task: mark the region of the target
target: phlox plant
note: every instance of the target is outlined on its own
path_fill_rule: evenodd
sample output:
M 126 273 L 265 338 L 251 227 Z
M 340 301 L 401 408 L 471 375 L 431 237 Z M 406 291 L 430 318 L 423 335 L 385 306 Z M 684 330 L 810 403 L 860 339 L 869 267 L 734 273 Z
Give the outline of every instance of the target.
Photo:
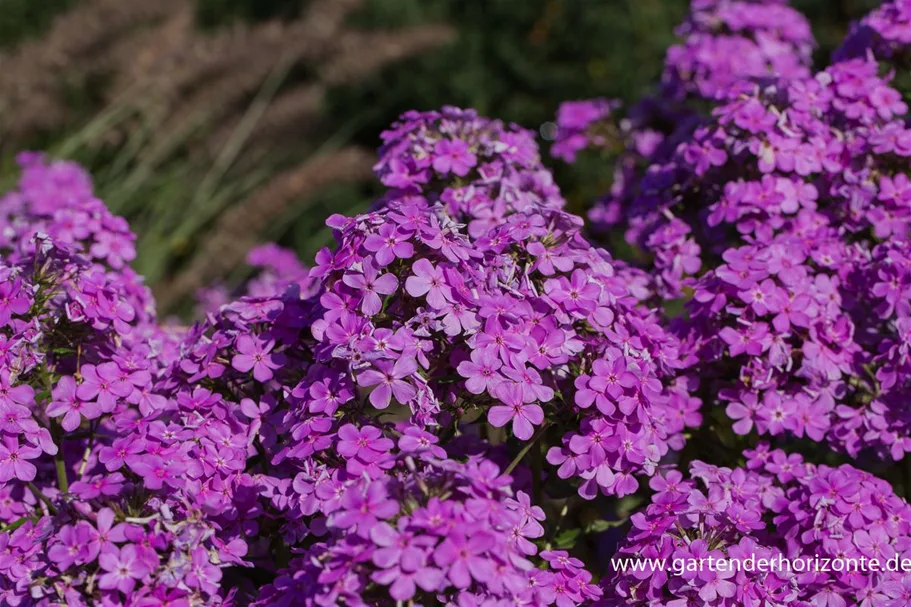
M 307 263 L 273 244 L 250 251 L 251 278 L 235 289 L 217 285 L 200 292 L 196 320 L 187 327 L 158 317 L 151 293 L 131 267 L 136 236 L 94 196 L 91 179 L 79 166 L 30 153 L 20 155 L 21 181 L 0 202 L 0 607 L 372 606 L 905 607 L 911 603 L 911 571 L 620 569 L 610 557 L 666 559 L 688 563 L 707 559 L 911 559 L 911 478 L 902 474 L 911 445 L 911 138 L 907 106 L 891 79 L 911 51 L 911 2 L 887 2 L 855 26 L 829 66 L 814 72 L 810 24 L 784 1 L 695 0 L 653 94 L 630 109 L 605 99 L 567 102 L 559 111 L 552 156 L 569 162 L 592 147 L 615 150 L 614 184 L 584 220 L 569 213 L 531 131 L 454 107 L 404 114 L 383 135 L 374 172 L 386 191 L 361 215 L 328 217 L 336 242 Z M 625 261 L 612 248 L 619 237 L 637 254 Z

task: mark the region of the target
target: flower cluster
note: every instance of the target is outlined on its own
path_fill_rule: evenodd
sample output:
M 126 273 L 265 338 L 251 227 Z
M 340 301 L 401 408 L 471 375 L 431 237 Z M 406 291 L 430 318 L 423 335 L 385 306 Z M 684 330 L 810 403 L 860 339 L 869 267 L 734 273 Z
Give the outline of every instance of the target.
M 333 220 L 341 226 L 337 251 L 321 253 L 311 274 L 323 277 L 324 290 L 314 311 L 314 347 L 325 369 L 311 381 L 345 388 L 348 395 L 328 412 L 354 398 L 355 386 L 370 389 L 369 404 L 383 411 L 393 402 L 407 406 L 414 421 L 431 427 L 483 416 L 495 427 L 509 426 L 517 440 L 528 440 L 549 425 L 571 423 L 577 429 L 565 436 L 567 450 L 553 457 L 573 459 L 564 469 L 565 475 L 589 478 L 594 491 L 624 494 L 636 489 L 635 473 L 648 473 L 671 446 L 680 446 L 683 426 L 694 423 L 693 401 L 681 390 L 664 382 L 678 365 L 675 339 L 662 329 L 655 315 L 641 307 L 623 272 L 616 271 L 609 256 L 582 241 L 575 219 L 559 211 L 547 210 L 514 213 L 485 237 L 473 241 L 438 205 L 390 200 L 383 209 L 352 220 Z
M 898 460 L 911 451 L 911 413 L 907 405 L 911 396 L 911 242 L 884 242 L 874 249 L 871 256 L 855 267 L 847 280 L 853 287 L 845 293 L 845 305 L 854 324 L 854 340 L 863 353 L 861 364 L 849 382 L 854 394 L 855 407 L 839 406 L 835 411 L 837 441 L 853 456 L 865 448 L 876 450 L 882 456 Z
M 614 558 L 665 559 L 673 567 L 640 567 L 639 571 L 616 569 L 602 584 L 616 592 L 601 603 L 607 606 L 654 605 L 700 605 L 718 607 L 749 605 L 880 605 L 892 607 L 908 604 L 907 573 L 886 570 L 888 559 L 908 558 L 911 535 L 911 506 L 893 493 L 888 483 L 848 465 L 834 467 L 805 464 L 801 457 L 763 446 L 747 453 L 747 467 L 734 470 L 696 461 L 689 467 L 693 480 L 685 480 L 677 470 L 651 480 L 655 494 L 646 510 L 632 516 L 632 529 Z M 881 570 L 845 564 L 867 562 L 877 558 Z M 709 566 L 709 559 L 728 563 L 724 566 Z M 757 562 L 781 564 L 759 567 Z
M 177 336 L 155 325 L 152 297 L 136 275 L 123 264 L 134 257 L 133 238 L 122 219 L 112 216 L 95 196 L 85 173 L 70 163 L 48 163 L 38 155 L 22 155 L 23 174 L 18 189 L 0 199 L 0 216 L 3 222 L 2 307 L 0 314 L 0 411 L 2 418 L 0 457 L 0 547 L 0 601 L 17 606 L 33 600 L 41 604 L 121 604 L 123 597 L 143 598 L 176 592 L 176 597 L 215 596 L 224 562 L 217 560 L 213 526 L 178 495 L 149 494 L 162 483 L 145 485 L 123 465 L 142 469 L 153 462 L 136 457 L 135 445 L 118 442 L 118 437 L 166 399 L 155 388 L 169 360 L 175 359 Z M 134 592 L 142 579 L 142 591 Z
M 780 238 L 767 247 L 747 246 L 725 252 L 725 262 L 698 283 L 692 304 L 695 356 L 712 363 L 703 367 L 703 378 L 723 381 L 719 394 L 738 433 L 747 434 L 755 427 L 760 433 L 804 435 L 818 441 L 825 440 L 855 456 L 866 448 L 898 460 L 911 448 L 911 431 L 907 409 L 909 348 L 908 318 L 911 277 L 908 272 L 908 242 L 882 243 L 870 253 L 827 238 L 832 228 L 818 228 L 798 238 Z M 739 374 L 735 382 L 721 380 L 720 374 L 731 372 L 733 362 Z
M 677 184 L 686 181 L 687 168 L 676 159 L 680 146 L 693 140 L 695 129 L 705 122 L 699 110 L 706 103 L 724 103 L 743 83 L 805 80 L 810 77 L 810 57 L 814 44 L 807 20 L 784 2 L 756 2 L 721 0 L 693 0 L 688 18 L 677 30 L 683 41 L 668 50 L 662 84 L 657 94 L 631 107 L 625 117 L 617 121 L 610 111 L 595 111 L 608 105 L 601 100 L 564 103 L 558 114 L 558 138 L 551 153 L 569 162 L 585 146 L 620 148 L 610 192 L 595 204 L 588 214 L 595 227 L 603 232 L 625 226 L 627 241 L 654 256 L 655 282 L 658 294 L 668 298 L 680 298 L 683 279 L 701 269 L 704 243 L 717 237 L 696 232 L 702 223 L 682 214 L 668 198 L 677 194 Z M 704 162 L 724 162 L 719 152 L 710 147 L 700 154 Z
M 669 137 L 643 149 L 640 138 L 630 140 L 636 149 L 620 163 L 612 195 L 595 211 L 606 223 L 625 225 L 627 240 L 652 255 L 650 269 L 656 293 L 666 298 L 691 297 L 688 320 L 677 325 L 684 339 L 681 354 L 708 395 L 725 406 L 737 433 L 788 434 L 823 441 L 856 456 L 868 450 L 900 460 L 911 445 L 903 401 L 909 387 L 901 371 L 906 337 L 904 316 L 896 306 L 908 292 L 901 266 L 911 228 L 911 189 L 902 165 L 911 154 L 911 133 L 906 126 L 907 105 L 871 56 L 841 53 L 837 62 L 814 76 L 797 73 L 726 83 L 709 120 L 682 125 Z M 879 24 L 879 13 L 900 10 L 889 4 L 866 19 Z M 707 8 L 694 2 L 695 15 Z
M 604 99 L 572 101 L 562 103 L 559 108 L 556 120 L 556 134 L 554 143 L 551 149 L 551 155 L 567 162 L 574 162 L 579 151 L 592 146 L 605 146 L 607 142 L 607 134 L 598 133 L 597 128 L 606 122 L 612 111 L 620 105 L 616 102 Z
M 623 208 L 628 240 L 654 255 L 654 265 L 664 295 L 678 298 L 691 275 L 703 267 L 706 256 L 719 256 L 728 248 L 749 239 L 767 240 L 777 233 L 795 231 L 797 222 L 836 220 L 853 234 L 871 228 L 877 238 L 905 237 L 911 212 L 901 193 L 906 177 L 895 171 L 896 162 L 909 155 L 909 134 L 900 118 L 908 111 L 899 93 L 877 74 L 876 62 L 859 59 L 838 63 L 812 78 L 792 80 L 773 85 L 741 83 L 730 91 L 730 99 L 713 110 L 714 119 L 676 141 L 672 153 L 664 145 L 638 179 L 622 180 L 618 196 L 605 203 Z
M 903 62 L 907 60 L 909 45 L 911 45 L 911 4 L 906 0 L 893 0 L 885 2 L 858 23 L 854 25 L 842 45 L 834 54 L 837 59 L 861 57 L 872 51 L 877 58 Z
M 808 77 L 814 43 L 809 24 L 803 15 L 788 6 L 786 0 L 693 0 L 688 18 L 676 31 L 683 41 L 668 50 L 662 82 L 664 95 L 671 99 L 681 100 L 692 96 L 710 100 L 725 98 L 731 87 L 742 81 L 769 77 L 788 79 Z
M 232 544 L 247 543 L 243 562 L 271 572 L 276 581 L 258 592 L 251 588 L 238 588 L 238 596 L 250 597 L 256 605 L 314 604 L 373 604 L 434 598 L 446 604 L 469 604 L 473 601 L 520 600 L 532 605 L 580 604 L 598 594 L 585 569 L 541 571 L 530 560 L 539 550 L 532 540 L 543 536 L 543 514 L 483 452 L 491 449 L 480 442 L 440 444 L 448 426 L 471 431 L 457 416 L 471 413 L 467 399 L 448 385 L 459 379 L 436 375 L 454 357 L 445 344 L 461 332 L 445 332 L 444 312 L 423 311 L 423 321 L 395 321 L 404 311 L 417 315 L 408 300 L 438 297 L 450 306 L 453 289 L 442 275 L 444 261 L 428 270 L 429 280 L 421 283 L 421 264 L 415 263 L 410 287 L 400 288 L 388 265 L 377 272 L 359 224 L 381 226 L 377 219 L 396 212 L 394 204 L 342 228 L 338 252 L 321 254 L 309 275 L 319 279 L 320 290 L 306 299 L 296 287 L 269 296 L 247 297 L 225 305 L 189 332 L 169 374 L 172 403 L 146 415 L 149 421 L 126 438 L 145 459 L 145 446 L 161 439 L 157 428 L 167 427 L 167 442 L 186 453 L 186 464 L 167 460 L 138 472 L 147 483 L 158 480 L 179 489 L 218 524 Z M 513 405 L 490 408 L 491 425 L 512 423 L 516 437 L 529 439 L 535 412 L 542 408 L 522 395 L 546 393 L 543 384 L 512 382 Z M 397 210 L 412 221 L 437 215 L 413 206 Z M 275 563 L 274 544 L 254 538 L 279 540 L 289 556 Z M 493 386 L 507 377 L 476 375 Z M 442 402 L 436 392 L 453 396 Z M 392 422 L 405 416 L 416 422 Z M 354 263 L 354 253 L 368 258 Z M 496 418 L 497 408 L 509 413 Z
M 717 124 L 697 129 L 692 142 L 679 146 L 675 161 L 654 171 L 652 192 L 661 197 L 662 174 L 690 175 L 678 192 L 659 203 L 666 211 L 694 218 L 687 224 L 703 235 L 706 250 L 723 262 L 692 284 L 682 275 L 673 276 L 679 286 L 691 284 L 695 290 L 688 342 L 701 376 L 737 380 L 719 391 L 738 432 L 749 433 L 754 423 L 760 432 L 774 434 L 785 431 L 819 440 L 824 438 L 855 455 L 867 446 L 900 458 L 907 446 L 900 433 L 905 415 L 885 404 L 903 395 L 905 381 L 899 379 L 886 393 L 876 378 L 882 349 L 897 341 L 899 317 L 868 290 L 862 298 L 851 294 L 876 283 L 882 262 L 871 268 L 871 259 L 901 257 L 902 245 L 875 246 L 876 239 L 889 238 L 898 244 L 908 239 L 911 207 L 901 194 L 906 177 L 895 169 L 909 152 L 905 147 L 906 128 L 897 117 L 907 110 L 899 94 L 877 75 L 875 63 L 860 59 L 836 64 L 810 81 L 794 81 L 782 88 L 741 87 L 740 95 L 715 110 Z M 878 310 L 889 312 L 881 327 L 870 326 Z M 899 277 L 892 300 L 905 291 Z
M 293 519 L 321 514 L 320 525 L 309 524 L 318 541 L 299 552 L 253 605 L 378 605 L 401 601 L 431 601 L 448 605 L 500 604 L 505 601 L 531 605 L 582 604 L 600 595 L 599 589 L 591 584 L 591 574 L 581 568 L 566 569 L 553 564 L 561 555 L 546 551 L 539 556 L 552 564 L 549 569 L 536 569 L 529 559 L 539 551 L 531 541 L 543 535 L 544 512 L 522 492 L 512 495 L 510 477 L 501 474 L 496 463 L 475 455 L 465 463 L 449 459 L 435 436 L 410 425 L 403 428 L 396 444 L 377 427 L 345 424 L 337 431 L 337 455 L 348 458 L 344 470 L 318 464 L 300 471 L 289 484 L 277 485 L 271 497 L 272 506 Z M 324 453 L 327 463 L 333 459 Z
M 124 263 L 133 257 L 132 246 L 99 246 L 134 237 L 92 194 L 90 180 L 75 166 L 26 155 L 20 188 L 4 198 L 3 330 L 4 334 L 2 488 L 10 506 L 2 514 L 7 602 L 67 600 L 70 604 L 225 603 L 281 604 L 292 596 L 283 585 L 303 586 L 298 599 L 310 605 L 357 601 L 437 600 L 460 605 L 504 599 L 538 605 L 583 603 L 597 596 L 589 573 L 562 552 L 537 548 L 543 514 L 501 469 L 510 459 L 480 438 L 504 426 L 510 441 L 542 452 L 551 435 L 560 441 L 546 455 L 585 497 L 632 494 L 670 450 L 682 448 L 684 428 L 699 424 L 698 403 L 676 379 L 678 342 L 640 301 L 649 297 L 647 277 L 584 241 L 578 219 L 559 210 L 562 202 L 541 166 L 527 132 L 503 129 L 468 112 L 449 108 L 441 115 L 406 115 L 397 127 L 408 146 L 387 144 L 382 156 L 416 166 L 424 156 L 418 134 L 430 123 L 452 134 L 451 118 L 465 119 L 461 140 L 483 161 L 476 170 L 438 171 L 426 188 L 394 189 L 372 212 L 354 218 L 330 217 L 339 245 L 320 252 L 310 270 L 273 245 L 254 250 L 249 262 L 263 271 L 245 286 L 246 295 L 230 303 L 222 291 L 210 299 L 204 320 L 185 330 L 159 328 L 150 294 Z M 247 575 L 224 576 L 223 569 L 259 571 L 276 581 L 260 590 Z M 437 446 L 454 432 L 475 439 Z M 528 482 L 528 471 L 517 459 L 508 466 Z
M 380 157 L 375 170 L 380 181 L 390 189 L 386 197 L 389 201 L 416 195 L 432 203 L 440 202 L 454 221 L 467 224 L 469 234 L 475 238 L 484 236 L 490 228 L 497 226 L 510 214 L 536 208 L 560 209 L 565 204 L 549 170 L 543 166 L 533 132 L 514 125 L 505 126 L 502 122 L 478 116 L 474 110 L 445 107 L 440 112 L 407 112 L 382 135 L 383 144 L 379 151 Z

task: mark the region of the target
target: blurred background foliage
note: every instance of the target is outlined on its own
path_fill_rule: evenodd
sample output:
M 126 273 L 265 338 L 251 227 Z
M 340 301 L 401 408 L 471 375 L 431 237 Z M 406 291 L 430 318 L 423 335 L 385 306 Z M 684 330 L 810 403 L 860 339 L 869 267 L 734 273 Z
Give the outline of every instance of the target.
M 369 173 L 380 132 L 407 108 L 432 109 L 450 103 L 536 129 L 552 119 L 561 100 L 601 96 L 633 101 L 651 89 L 660 74 L 664 54 L 687 8 L 688 0 L 154 0 L 0 0 L 0 160 L 4 187 L 15 177 L 12 158 L 20 149 L 40 149 L 87 164 L 96 179 L 99 196 L 130 221 L 140 240 L 136 270 L 145 275 L 166 308 L 181 310 L 198 287 L 211 282 L 240 280 L 245 252 L 256 243 L 272 239 L 297 250 L 305 261 L 332 239 L 323 221 L 332 212 L 351 213 L 366 208 L 379 189 Z M 851 24 L 875 4 L 875 0 L 793 0 L 812 21 L 823 63 Z M 609 185 L 611 169 L 594 157 L 571 167 L 554 166 L 573 211 L 582 212 L 591 199 Z

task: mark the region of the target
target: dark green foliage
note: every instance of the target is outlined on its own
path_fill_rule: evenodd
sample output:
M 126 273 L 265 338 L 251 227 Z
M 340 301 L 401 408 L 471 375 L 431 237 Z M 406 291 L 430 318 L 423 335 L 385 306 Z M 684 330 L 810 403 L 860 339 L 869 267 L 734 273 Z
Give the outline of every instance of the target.
M 239 20 L 256 22 L 274 18 L 290 18 L 299 14 L 304 2 L 300 0 L 198 0 L 197 19 L 202 27 L 215 27 Z
M 41 33 L 50 23 L 55 15 L 75 4 L 77 0 L 0 0 L 0 49 L 10 47 L 30 37 Z
M 444 21 L 456 26 L 460 34 L 456 43 L 427 56 L 397 65 L 353 90 L 338 91 L 329 110 L 345 117 L 361 108 L 379 105 L 383 110 L 376 126 L 388 123 L 388 116 L 412 107 L 430 109 L 446 103 L 468 107 L 534 128 L 551 118 L 560 100 L 601 96 L 635 99 L 650 87 L 658 75 L 666 47 L 673 39 L 672 28 L 684 13 L 686 0 L 615 0 L 609 3 L 572 0 L 370 0 L 355 22 L 364 27 L 381 27 L 403 22 Z

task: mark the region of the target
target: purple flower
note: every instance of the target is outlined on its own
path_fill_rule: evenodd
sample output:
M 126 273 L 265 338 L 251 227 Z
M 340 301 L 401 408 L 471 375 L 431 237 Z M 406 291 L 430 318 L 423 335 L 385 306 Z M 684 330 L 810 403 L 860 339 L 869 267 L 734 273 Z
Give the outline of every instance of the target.
M 144 441 L 129 436 L 114 440 L 111 446 L 102 448 L 99 454 L 99 460 L 104 464 L 106 469 L 110 472 L 117 470 L 127 463 L 127 459 L 133 456 L 143 453 L 145 449 Z
M 346 424 L 339 429 L 338 433 L 339 441 L 336 447 L 339 454 L 347 458 L 356 457 L 366 463 L 374 462 L 389 451 L 394 445 L 392 440 L 384 437 L 380 430 L 371 426 L 364 426 L 359 429 L 352 424 Z
M 218 592 L 219 587 L 218 583 L 222 577 L 221 569 L 212 564 L 208 551 L 202 547 L 196 547 L 192 553 L 190 570 L 186 578 L 187 586 L 199 589 L 209 594 L 213 595 Z
M 51 417 L 57 417 L 62 416 L 61 425 L 65 431 L 73 431 L 80 425 L 82 417 L 90 420 L 98 418 L 102 413 L 101 405 L 93 401 L 84 402 L 78 399 L 76 381 L 68 375 L 60 378 L 52 393 L 53 400 L 47 409 L 47 414 Z
M 718 568 L 715 570 L 703 570 L 698 574 L 701 585 L 698 593 L 700 598 L 707 602 L 715 601 L 718 597 L 727 598 L 735 597 L 737 586 L 730 580 L 736 573 L 732 567 L 728 568 Z M 716 557 L 724 558 L 720 551 Z
M 434 147 L 434 153 L 433 168 L 438 172 L 444 174 L 451 172 L 461 177 L 467 175 L 471 168 L 475 166 L 477 162 L 476 156 L 470 152 L 468 146 L 464 141 L 458 139 L 452 140 L 442 139 L 437 141 Z
M 753 323 L 743 327 L 738 330 L 731 327 L 724 327 L 718 334 L 721 339 L 729 345 L 729 351 L 731 356 L 737 356 L 744 353 L 751 356 L 757 356 L 768 348 L 771 342 L 766 323 Z
M 502 363 L 491 348 L 471 351 L 471 361 L 463 361 L 458 365 L 457 370 L 460 375 L 466 378 L 465 386 L 467 390 L 473 394 L 480 394 L 486 391 L 493 393 L 493 389 L 504 379 L 497 371 L 502 367 Z
M 125 594 L 131 593 L 135 586 L 137 581 L 145 577 L 149 572 L 144 563 L 138 559 L 136 547 L 130 543 L 118 549 L 114 548 L 109 551 L 101 553 L 98 558 L 100 566 L 105 573 L 101 575 L 98 581 L 99 587 L 103 589 L 115 589 Z
M 56 542 L 50 548 L 48 552 L 48 558 L 58 567 L 64 571 L 78 562 L 84 562 L 94 559 L 87 559 L 84 555 L 87 537 L 86 530 L 84 526 L 65 525 L 56 536 Z
M 14 379 L 9 370 L 10 369 L 0 369 L 0 406 L 11 406 L 16 405 L 29 406 L 33 404 L 34 400 L 34 389 L 28 384 L 13 385 Z
M 119 367 L 113 361 L 98 365 L 86 364 L 80 370 L 82 383 L 78 386 L 75 397 L 82 401 L 88 401 L 97 400 L 97 404 L 101 411 L 105 413 L 111 412 L 119 400 L 128 397 L 133 391 L 133 385 L 122 377 Z
M 345 284 L 363 293 L 362 298 L 361 311 L 368 316 L 376 315 L 382 309 L 382 302 L 379 295 L 388 295 L 394 293 L 398 286 L 398 280 L 392 273 L 380 274 L 370 263 L 363 266 L 363 273 L 346 273 L 342 280 Z
M 113 474 L 97 475 L 83 477 L 83 480 L 77 481 L 70 485 L 70 492 L 85 500 L 95 499 L 103 496 L 108 497 L 119 495 L 124 488 L 125 478 L 118 472 Z
M 88 561 L 94 560 L 101 552 L 112 552 L 116 550 L 115 543 L 122 543 L 126 541 L 125 531 L 127 527 L 125 523 L 115 524 L 115 512 L 109 508 L 103 508 L 98 511 L 97 518 L 97 528 L 89 528 L 83 545 L 87 553 Z
M 513 382 L 502 382 L 497 386 L 496 395 L 498 399 L 507 404 L 491 407 L 488 414 L 488 421 L 495 427 L 502 427 L 511 422 L 514 435 L 518 438 L 524 440 L 530 439 L 534 433 L 534 426 L 542 424 L 544 420 L 543 410 L 537 404 L 525 404 L 522 387 Z
M 159 490 L 166 484 L 173 487 L 179 487 L 185 480 L 181 478 L 187 469 L 185 463 L 179 460 L 168 460 L 160 456 L 144 454 L 127 456 L 126 461 L 132 471 L 142 477 L 146 487 L 151 490 Z
M 375 253 L 375 259 L 380 267 L 385 267 L 397 259 L 408 259 L 414 255 L 414 246 L 408 241 L 410 234 L 401 232 L 397 227 L 391 224 L 383 224 L 376 234 L 369 235 L 365 240 L 364 245 L 367 250 Z
M 393 396 L 400 403 L 408 403 L 418 394 L 414 386 L 404 379 L 414 375 L 417 370 L 417 361 L 412 357 L 402 357 L 394 362 L 381 360 L 373 362 L 375 369 L 369 369 L 361 373 L 358 377 L 358 385 L 366 387 L 375 386 L 369 397 L 371 404 L 378 409 L 384 409 L 388 407 Z
M 572 273 L 570 280 L 562 277 L 558 279 L 549 279 L 545 284 L 545 292 L 556 302 L 565 306 L 568 311 L 579 311 L 586 314 L 593 311 L 596 306 L 600 290 L 599 286 L 595 283 L 590 281 L 588 276 L 584 270 L 578 269 Z
M 398 442 L 398 447 L 402 452 L 422 455 L 426 455 L 440 459 L 446 459 L 446 453 L 444 449 L 438 446 L 439 440 L 437 436 L 413 426 L 409 426 L 404 431 Z
M 447 284 L 442 270 L 436 267 L 426 259 L 422 258 L 415 262 L 412 267 L 413 275 L 408 277 L 406 281 L 406 290 L 413 297 L 426 296 L 427 301 L 434 309 L 441 309 L 445 307 L 447 301 L 452 301 L 451 289 Z
M 275 341 L 263 341 L 245 334 L 238 338 L 236 346 L 238 353 L 233 356 L 231 364 L 237 370 L 244 373 L 252 370 L 254 377 L 257 381 L 265 383 L 273 378 L 274 372 L 285 364 L 282 356 L 270 353 L 275 346 Z
M 446 576 L 456 588 L 468 588 L 472 583 L 472 579 L 482 582 L 489 580 L 492 574 L 491 562 L 486 554 L 493 544 L 492 538 L 485 531 L 477 531 L 468 536 L 464 532 L 456 531 L 434 549 L 433 558 L 435 563 L 445 571 Z
M 17 437 L 8 435 L 3 437 L 2 445 L 0 445 L 0 482 L 6 482 L 13 478 L 26 482 L 32 481 L 36 478 L 37 470 L 36 466 L 27 460 L 36 459 L 43 451 L 38 447 L 27 445 L 20 445 Z
M 363 537 L 369 537 L 370 532 L 379 519 L 389 519 L 399 512 L 399 505 L 396 501 L 389 499 L 384 485 L 378 481 L 363 486 L 355 484 L 349 488 L 345 492 L 341 502 L 341 511 L 334 517 L 334 522 L 339 528 L 346 529 L 355 527 L 358 534 Z
M 385 568 L 395 567 L 404 572 L 413 572 L 425 567 L 429 548 L 436 544 L 435 539 L 429 536 L 417 536 L 413 533 L 397 530 L 387 523 L 379 523 L 370 529 L 370 537 L 379 548 L 375 550 L 372 557 L 373 561 L 378 567 Z M 407 519 L 400 519 L 404 525 Z
M 10 324 L 11 319 L 13 315 L 22 315 L 28 312 L 32 304 L 31 299 L 23 292 L 21 279 L 17 279 L 11 280 L 7 279 L 0 283 L 0 327 L 4 327 Z
M 371 579 L 379 584 L 388 585 L 390 596 L 397 601 L 407 601 L 413 598 L 418 586 L 429 593 L 438 590 L 443 580 L 443 574 L 440 569 L 429 567 L 420 567 L 412 571 L 407 571 L 393 567 L 372 573 Z

